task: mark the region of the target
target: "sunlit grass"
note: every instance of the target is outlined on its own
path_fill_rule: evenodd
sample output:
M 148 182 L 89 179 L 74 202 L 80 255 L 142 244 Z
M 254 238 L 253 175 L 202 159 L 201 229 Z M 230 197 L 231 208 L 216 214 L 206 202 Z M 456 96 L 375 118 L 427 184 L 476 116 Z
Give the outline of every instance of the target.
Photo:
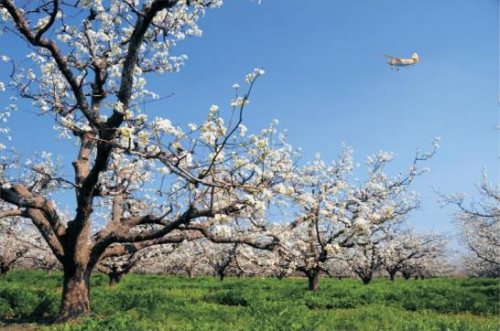
M 4 323 L 11 326 L 16 323 L 27 329 L 34 325 L 39 329 L 68 330 L 475 330 L 499 330 L 499 279 L 454 279 L 398 280 L 394 283 L 384 279 L 377 279 L 367 286 L 355 279 L 322 279 L 319 292 L 314 293 L 307 290 L 307 282 L 303 279 L 239 279 L 229 278 L 222 282 L 215 278 L 199 277 L 194 279 L 152 275 L 127 275 L 120 284 L 112 288 L 107 286 L 107 277 L 97 274 L 93 276 L 91 296 L 92 316 L 64 325 L 51 325 L 36 324 L 48 319 L 56 313 L 59 305 L 61 274 L 47 275 L 40 272 L 13 272 L 0 280 L 0 315 Z

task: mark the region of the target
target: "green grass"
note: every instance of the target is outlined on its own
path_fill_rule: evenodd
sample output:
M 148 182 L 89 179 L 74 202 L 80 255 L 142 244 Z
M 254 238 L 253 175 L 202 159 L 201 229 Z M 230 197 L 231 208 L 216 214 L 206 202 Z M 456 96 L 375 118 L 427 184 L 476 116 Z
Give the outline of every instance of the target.
M 500 330 L 499 311 L 499 279 L 458 279 L 398 280 L 393 283 L 384 279 L 377 279 L 367 286 L 354 279 L 321 279 L 320 291 L 316 293 L 307 291 L 307 281 L 303 279 L 235 279 L 229 278 L 222 282 L 215 278 L 202 277 L 193 279 L 151 275 L 128 275 L 115 288 L 108 288 L 106 276 L 97 274 L 93 276 L 91 295 L 92 315 L 75 322 L 61 325 L 47 325 L 42 323 L 57 312 L 60 296 L 61 275 L 57 273 L 49 276 L 41 272 L 13 272 L 0 280 L 0 320 L 12 330 L 95 330 L 432 330 Z

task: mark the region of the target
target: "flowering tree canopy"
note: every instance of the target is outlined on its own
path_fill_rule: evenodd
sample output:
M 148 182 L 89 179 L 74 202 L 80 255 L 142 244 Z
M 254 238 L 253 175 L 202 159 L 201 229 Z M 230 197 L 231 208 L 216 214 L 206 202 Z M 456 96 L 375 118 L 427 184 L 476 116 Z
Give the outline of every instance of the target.
M 407 188 L 419 174 L 426 170 L 417 168 L 417 163 L 433 156 L 434 152 L 425 154 L 417 153 L 409 170 L 392 178 L 388 177 L 385 172 L 385 166 L 394 159 L 394 155 L 383 151 L 367 159 L 367 179 L 363 182 L 356 181 L 351 178 L 354 168 L 351 149 L 346 149 L 338 161 L 329 165 L 318 158 L 313 162 L 299 169 L 291 180 L 290 189 L 285 189 L 296 208 L 296 218 L 286 228 L 292 233 L 292 237 L 283 253 L 294 260 L 296 270 L 303 272 L 309 278 L 309 288 L 315 291 L 318 287 L 318 276 L 324 269 L 325 262 L 334 257 L 344 248 L 356 246 L 366 246 L 372 243 L 372 234 L 380 232 L 387 224 L 398 222 L 419 205 L 417 197 Z

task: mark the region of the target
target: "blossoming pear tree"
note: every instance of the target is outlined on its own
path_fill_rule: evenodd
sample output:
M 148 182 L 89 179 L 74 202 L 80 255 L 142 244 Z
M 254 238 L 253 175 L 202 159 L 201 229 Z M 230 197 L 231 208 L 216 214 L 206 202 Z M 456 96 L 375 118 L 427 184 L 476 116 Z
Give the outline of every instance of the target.
M 133 252 L 124 255 L 112 256 L 109 257 L 100 261 L 96 267 L 99 272 L 106 274 L 109 278 L 109 285 L 113 286 L 119 283 L 126 274 L 130 273 L 133 269 L 146 268 L 155 263 L 159 259 L 163 259 L 176 250 L 177 245 L 167 244 L 165 245 L 155 245 L 147 246 L 143 249 L 139 249 Z
M 375 275 L 381 268 L 384 265 L 387 251 L 386 246 L 393 244 L 395 235 L 402 225 L 409 212 L 419 206 L 419 200 L 414 198 L 405 209 L 393 215 L 393 217 L 370 228 L 370 231 L 360 234 L 356 245 L 343 251 L 341 255 L 342 259 L 348 264 L 350 270 L 362 280 L 365 285 L 369 284 Z
M 279 265 L 279 261 L 280 256 L 277 252 L 277 250 L 265 250 L 257 249 L 247 245 L 238 245 L 235 251 L 234 258 L 234 263 L 236 276 L 240 277 L 244 276 L 249 277 L 277 277 L 280 279 L 286 276 L 289 273 Z
M 1 178 L 0 198 L 12 207 L 7 213 L 31 220 L 63 267 L 64 276 L 60 311 L 56 320 L 61 322 L 90 313 L 90 275 L 99 262 L 107 257 L 127 254 L 148 245 L 173 242 L 202 236 L 219 243 L 241 242 L 261 249 L 276 246 L 280 238 L 265 234 L 261 222 L 268 205 L 273 199 L 274 186 L 293 170 L 294 163 L 288 146 L 272 126 L 255 135 L 248 135 L 242 121 L 242 116 L 255 80 L 264 72 L 259 68 L 245 77 L 248 88 L 238 88 L 230 109 L 233 113 L 225 119 L 219 106 L 212 106 L 205 122 L 183 128 L 175 125 L 167 118 L 148 116 L 140 105 L 161 97 L 146 88 L 146 76 L 151 73 L 165 73 L 179 70 L 187 57 L 172 53 L 172 48 L 185 37 L 202 35 L 197 22 L 207 9 L 221 6 L 221 0 L 40 1 L 16 2 L 12 0 L 0 0 L 0 38 L 10 38 L 9 42 L 19 41 L 16 53 L 25 52 L 22 58 L 1 57 L 10 64 L 10 77 L 2 77 L 0 89 L 16 98 L 27 99 L 38 113 L 52 118 L 59 137 L 76 139 L 72 173 L 29 167 L 27 173 L 36 173 L 44 180 L 38 185 L 74 193 L 75 212 L 64 214 L 56 202 L 57 195 L 45 194 L 43 188 L 32 187 L 13 172 L 4 169 Z M 223 229 L 238 220 L 239 228 L 230 233 Z M 15 99 L 2 116 L 15 109 Z
M 40 252 L 32 258 L 32 263 L 29 267 L 29 269 L 37 269 L 42 270 L 50 274 L 54 271 L 62 271 L 62 266 L 59 261 L 52 253 L 47 246 L 43 251 Z
M 344 259 L 348 261 L 349 267 L 355 275 L 356 275 L 362 280 L 365 285 L 369 284 L 373 278 L 374 274 L 378 271 L 383 264 L 383 260 L 381 252 L 380 253 L 381 247 L 377 241 L 355 246 L 347 250 Z
M 0 219 L 0 242 L 2 243 L 0 246 L 0 276 L 6 275 L 14 266 L 19 267 L 31 265 L 34 258 L 42 253 L 46 247 L 42 241 L 41 237 L 35 228 L 20 217 L 8 217 L 6 218 Z
M 290 239 L 281 241 L 290 243 L 281 251 L 294 261 L 296 270 L 301 272 L 308 278 L 310 290 L 316 291 L 319 286 L 319 274 L 326 271 L 325 264 L 328 260 L 334 258 L 344 249 L 358 245 L 369 245 L 368 237 L 387 223 L 395 222 L 418 206 L 418 200 L 408 189 L 409 185 L 426 170 L 417 168 L 418 163 L 432 157 L 435 151 L 424 154 L 417 152 L 408 171 L 391 178 L 385 174 L 385 166 L 394 159 L 394 155 L 383 151 L 367 158 L 368 173 L 365 182 L 354 181 L 351 177 L 355 168 L 352 159 L 352 151 L 347 147 L 336 163 L 328 164 L 317 157 L 315 161 L 299 169 L 293 179 L 293 189 L 288 196 L 296 207 L 295 219 L 286 228 L 293 234 Z
M 447 240 L 442 234 L 430 232 L 418 234 L 414 232 L 412 228 L 407 227 L 390 233 L 390 238 L 382 248 L 383 263 L 383 267 L 388 273 L 391 280 L 394 281 L 397 273 L 405 271 L 407 276 L 424 270 L 427 259 L 439 259 L 443 260 L 447 252 L 446 248 Z M 415 272 L 408 272 L 411 268 Z
M 217 249 L 217 245 L 212 244 L 212 243 L 204 238 L 198 240 L 188 241 L 187 240 L 177 245 L 177 248 L 172 253 L 162 257 L 158 263 L 162 265 L 162 273 L 179 276 L 180 275 L 186 275 L 190 278 L 193 278 L 197 275 L 214 275 L 214 269 L 208 259 L 210 255 L 210 251 Z
M 285 256 L 280 254 L 279 250 L 259 250 L 250 248 L 248 247 L 242 247 L 242 250 L 253 250 L 250 252 L 242 252 L 242 254 L 238 255 L 238 261 L 244 260 L 244 262 L 239 264 L 244 264 L 247 274 L 262 277 L 272 277 L 281 280 L 289 276 L 294 272 L 295 266 L 293 262 Z
M 329 260 L 325 261 L 327 262 L 322 266 L 325 268 L 324 272 L 331 278 L 336 278 L 340 280 L 344 278 L 355 278 L 356 276 L 352 271 L 348 262 L 342 257 L 346 252 L 341 252 Z
M 454 204 L 458 209 L 455 215 L 455 221 L 458 226 L 467 247 L 477 259 L 486 263 L 493 265 L 500 266 L 500 186 L 491 184 L 485 172 L 481 185 L 478 188 L 481 200 L 478 202 L 467 205 L 464 194 L 450 194 L 445 196 L 445 202 L 449 204 Z
M 462 272 L 466 273 L 464 274 L 470 277 L 493 278 L 499 277 L 500 273 L 500 266 L 498 265 L 492 264 L 480 259 L 475 255 L 471 252 L 467 254 L 462 254 L 460 258 L 460 263 L 462 267 Z

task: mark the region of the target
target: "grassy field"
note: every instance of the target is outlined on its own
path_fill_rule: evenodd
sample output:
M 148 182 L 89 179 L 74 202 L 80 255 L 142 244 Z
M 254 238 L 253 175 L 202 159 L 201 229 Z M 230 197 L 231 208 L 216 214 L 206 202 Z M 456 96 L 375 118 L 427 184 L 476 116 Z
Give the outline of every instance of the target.
M 91 298 L 92 316 L 72 323 L 61 325 L 48 325 L 44 322 L 57 312 L 60 298 L 61 274 L 47 275 L 41 272 L 13 272 L 0 279 L 0 328 L 11 330 L 349 330 L 500 330 L 499 303 L 499 279 L 456 279 L 398 280 L 394 283 L 384 279 L 377 279 L 365 287 L 359 279 L 321 279 L 319 293 L 307 292 L 307 281 L 303 279 L 226 279 L 223 283 L 215 278 L 202 277 L 193 279 L 150 275 L 128 275 L 115 288 L 108 288 L 106 276 L 97 274 L 93 278 Z

